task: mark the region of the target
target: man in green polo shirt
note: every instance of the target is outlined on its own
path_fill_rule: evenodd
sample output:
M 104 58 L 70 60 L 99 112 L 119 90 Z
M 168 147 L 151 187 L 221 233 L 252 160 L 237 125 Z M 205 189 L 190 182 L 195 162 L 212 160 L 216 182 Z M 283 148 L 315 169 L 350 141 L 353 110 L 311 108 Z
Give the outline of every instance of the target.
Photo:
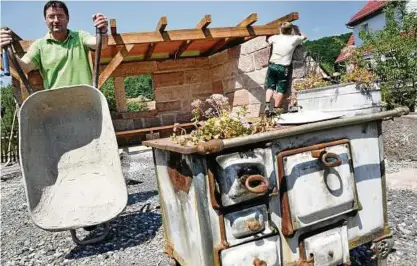
M 50 89 L 73 85 L 85 84 L 92 85 L 92 75 L 88 55 L 89 48 L 95 50 L 96 44 L 96 37 L 84 31 L 72 31 L 67 28 L 69 20 L 69 14 L 67 6 L 62 1 L 48 1 L 44 7 L 44 16 L 46 24 L 49 29 L 48 33 L 42 38 L 35 41 L 30 47 L 24 56 L 18 60 L 24 72 L 30 72 L 31 70 L 38 69 L 43 77 L 45 89 Z M 107 46 L 108 39 L 106 34 L 108 27 L 107 18 L 103 15 L 98 13 L 93 16 L 93 23 L 103 34 L 103 49 Z M 12 42 L 11 31 L 2 29 L 0 33 L 1 49 Z

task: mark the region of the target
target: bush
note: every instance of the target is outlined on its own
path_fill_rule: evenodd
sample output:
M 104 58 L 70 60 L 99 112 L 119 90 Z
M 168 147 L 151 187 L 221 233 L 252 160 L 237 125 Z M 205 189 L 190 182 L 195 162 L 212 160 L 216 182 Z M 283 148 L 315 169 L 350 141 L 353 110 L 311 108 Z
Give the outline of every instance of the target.
M 1 92 L 1 107 L 4 108 L 4 116 L 2 116 L 1 123 L 1 135 L 2 137 L 6 136 L 8 137 L 10 133 L 11 128 L 15 110 L 16 109 L 16 105 L 14 99 L 11 85 L 8 85 L 10 86 L 0 88 Z M 17 125 L 15 125 L 15 130 L 17 130 Z
M 127 105 L 127 111 L 130 112 L 137 112 L 144 111 L 148 110 L 147 105 L 146 103 L 142 102 L 128 102 Z

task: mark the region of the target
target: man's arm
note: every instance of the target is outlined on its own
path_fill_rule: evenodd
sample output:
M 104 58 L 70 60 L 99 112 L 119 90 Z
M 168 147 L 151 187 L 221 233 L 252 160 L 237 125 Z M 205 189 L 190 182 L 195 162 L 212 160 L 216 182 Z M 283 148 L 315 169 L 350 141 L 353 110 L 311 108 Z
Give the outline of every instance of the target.
M 32 62 L 32 58 L 37 57 L 39 56 L 39 52 L 35 41 L 30 47 L 27 53 L 21 58 L 20 59 L 17 55 L 16 58 L 20 66 L 25 73 L 27 73 L 35 69 L 36 65 Z M 12 43 L 12 31 L 9 29 L 2 28 L 0 31 L 1 49 L 5 48 Z
M 93 20 L 93 24 L 96 28 L 101 30 L 102 36 L 102 49 L 105 49 L 108 45 L 108 37 L 107 33 L 108 29 L 108 24 L 107 17 L 100 13 L 99 13 L 92 15 Z M 97 40 L 95 36 L 89 36 L 85 41 L 85 45 L 86 45 L 91 49 L 96 50 Z

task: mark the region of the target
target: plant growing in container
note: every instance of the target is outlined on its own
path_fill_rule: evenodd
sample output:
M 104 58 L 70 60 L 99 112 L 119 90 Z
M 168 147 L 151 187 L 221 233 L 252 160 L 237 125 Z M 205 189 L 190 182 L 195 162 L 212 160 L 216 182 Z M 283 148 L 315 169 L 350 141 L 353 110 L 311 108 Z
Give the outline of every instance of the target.
M 273 118 L 267 118 L 262 115 L 258 121 L 251 122 L 246 119 L 247 111 L 247 107 L 243 106 L 235 110 L 230 106 L 228 98 L 220 94 L 213 94 L 204 101 L 198 99 L 193 101 L 191 105 L 193 109 L 192 111 L 193 117 L 192 121 L 195 123 L 195 129 L 187 136 L 185 129 L 181 128 L 177 122 L 174 128 L 174 132 L 171 138 L 172 142 L 185 146 L 191 146 L 196 145 L 201 142 L 205 142 L 214 139 L 225 139 L 248 135 L 272 130 L 276 124 Z

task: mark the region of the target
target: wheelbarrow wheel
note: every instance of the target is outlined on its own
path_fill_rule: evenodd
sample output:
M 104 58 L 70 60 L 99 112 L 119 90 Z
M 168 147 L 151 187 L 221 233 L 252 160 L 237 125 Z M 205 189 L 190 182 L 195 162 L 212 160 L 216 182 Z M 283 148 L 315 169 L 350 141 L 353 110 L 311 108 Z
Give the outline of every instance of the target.
M 110 223 L 107 222 L 102 225 L 104 226 L 103 231 L 99 236 L 89 239 L 84 240 L 80 240 L 77 236 L 76 231 L 75 229 L 70 230 L 71 235 L 72 239 L 77 245 L 81 245 L 81 246 L 94 244 L 102 241 L 107 237 L 110 231 Z

